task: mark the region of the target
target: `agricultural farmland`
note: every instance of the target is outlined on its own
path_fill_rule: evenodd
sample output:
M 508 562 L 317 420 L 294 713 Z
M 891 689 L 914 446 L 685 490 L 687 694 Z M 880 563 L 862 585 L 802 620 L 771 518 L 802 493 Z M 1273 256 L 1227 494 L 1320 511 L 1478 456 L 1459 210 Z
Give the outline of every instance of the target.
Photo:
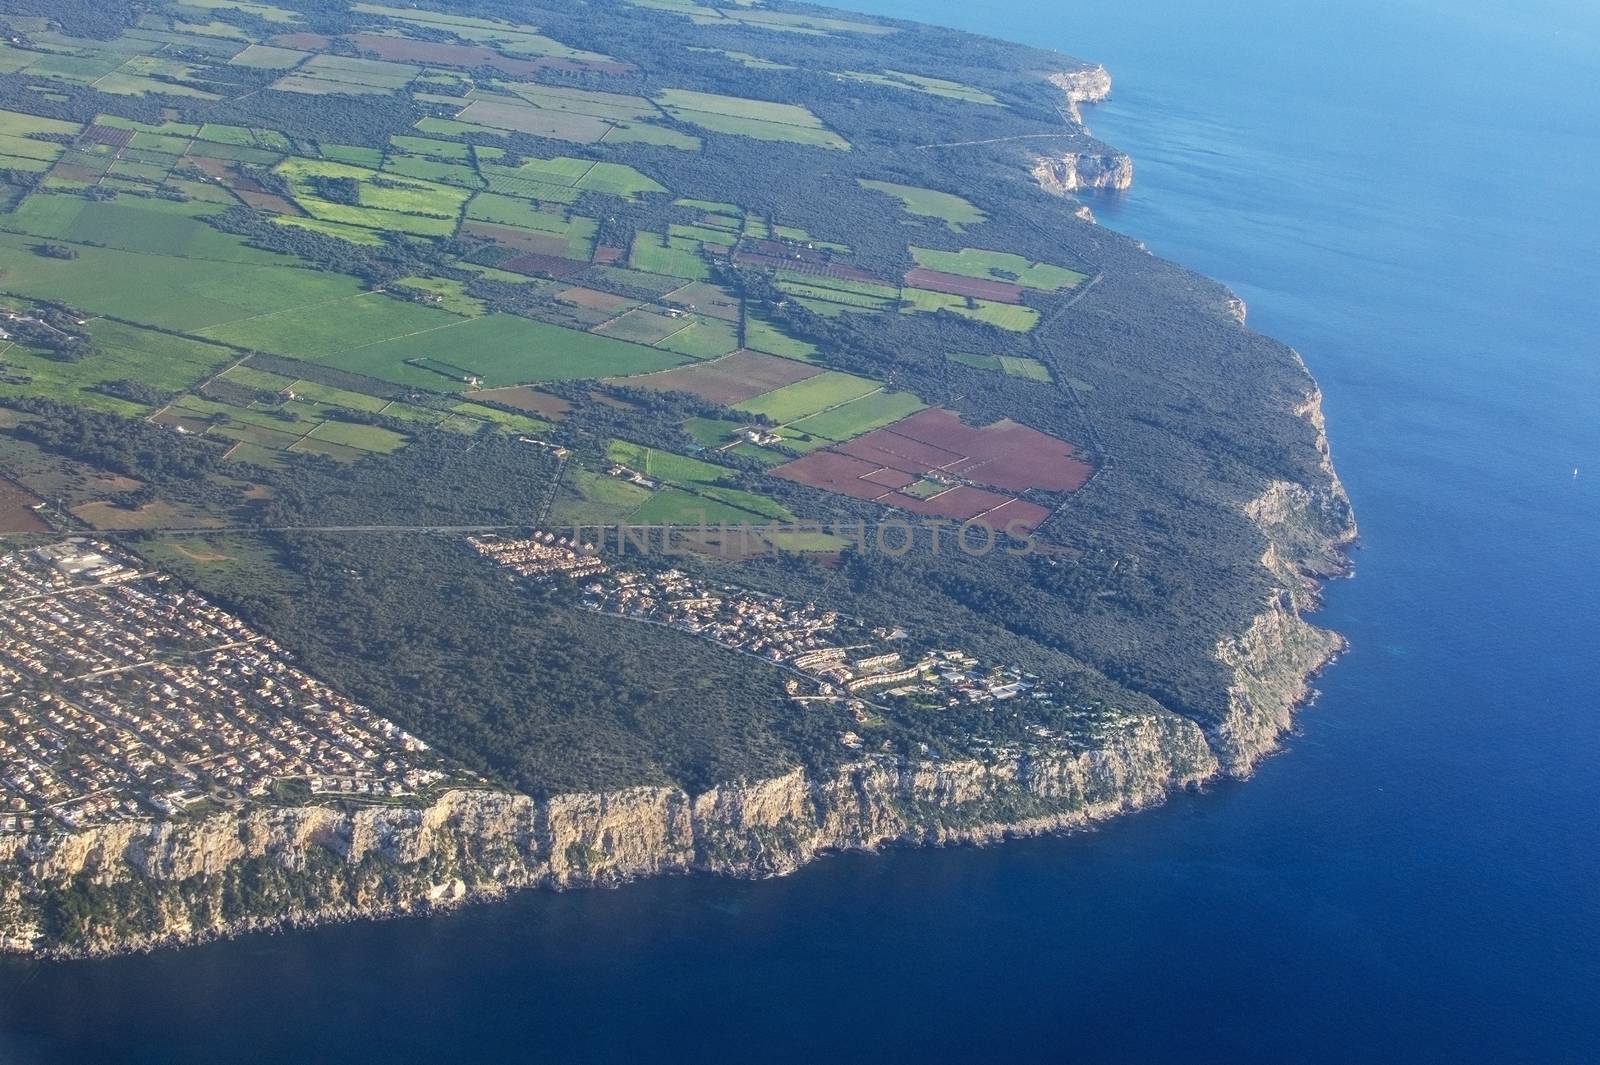
M 942 220 L 952 231 L 960 232 L 964 227 L 981 223 L 987 216 L 967 200 L 954 194 L 929 189 L 883 181 L 860 179 L 859 184 L 864 188 L 883 193 L 900 201 L 905 211 L 912 215 Z
M 878 323 L 964 338 L 924 348 L 995 352 L 959 360 L 1025 385 L 1053 387 L 1043 363 L 1003 339 L 1035 329 L 1048 302 L 1081 281 L 1082 273 L 1015 252 L 961 246 L 995 219 L 927 173 L 874 161 L 867 170 L 895 180 L 839 175 L 833 187 L 858 212 L 842 227 L 827 212 L 775 210 L 758 170 L 765 155 L 837 161 L 852 139 L 809 102 L 750 90 L 720 91 L 714 76 L 639 83 L 639 60 L 571 47 L 544 29 L 454 12 L 357 4 L 368 24 L 339 36 L 313 31 L 297 10 L 210 0 L 205 14 L 156 15 L 118 39 L 41 49 L 7 45 L 2 64 L 41 80 L 167 100 L 163 112 L 102 110 L 76 122 L 8 107 L 0 113 L 0 155 L 30 180 L 0 201 L 0 299 L 24 313 L 53 306 L 83 317 L 82 359 L 19 343 L 0 354 L 0 399 L 59 401 L 168 428 L 222 448 L 230 467 L 293 470 L 299 462 L 377 463 L 439 436 L 461 445 L 487 431 L 541 440 L 570 426 L 577 432 L 574 475 L 549 502 L 555 511 L 665 523 L 791 517 L 793 509 L 751 487 L 806 484 L 927 514 L 1035 514 L 1016 494 L 1072 491 L 1073 476 L 1040 473 L 1018 456 L 1035 455 L 1050 471 L 1070 459 L 1045 432 L 1004 449 L 1009 423 L 968 440 L 942 421 L 938 383 L 843 359 L 837 337 Z M 816 78 L 935 98 L 999 113 L 999 97 L 958 79 L 867 63 Z M 752 9 L 703 16 L 795 39 L 893 37 L 870 22 Z M 804 69 L 746 50 L 703 48 L 686 54 L 760 74 Z M 619 451 L 649 392 L 666 406 L 645 437 L 678 447 Z M 344 123 L 333 133 L 305 120 L 321 111 L 380 115 L 397 116 Z M 585 444 L 596 417 L 623 434 L 596 453 Z M 270 104 L 257 110 L 249 95 L 213 108 L 245 77 Z M 651 487 L 598 473 L 605 461 L 635 467 Z M 193 513 L 179 504 L 138 518 Z
M 845 151 L 851 146 L 845 139 L 826 127 L 811 111 L 803 106 L 679 89 L 667 89 L 656 100 L 667 113 L 680 120 L 709 131 L 766 140 L 783 141 Z

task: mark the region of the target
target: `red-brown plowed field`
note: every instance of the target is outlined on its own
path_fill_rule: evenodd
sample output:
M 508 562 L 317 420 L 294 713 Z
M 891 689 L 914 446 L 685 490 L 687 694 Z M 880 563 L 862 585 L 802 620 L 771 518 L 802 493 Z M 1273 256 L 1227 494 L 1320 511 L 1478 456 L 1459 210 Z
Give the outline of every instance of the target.
M 792 360 L 741 350 L 716 360 L 672 369 L 642 376 L 616 380 L 630 386 L 692 393 L 710 402 L 729 405 L 814 376 L 820 372 L 819 368 Z
M 774 469 L 773 474 L 805 485 L 864 500 L 876 499 L 888 493 L 888 489 L 867 479 L 882 468 L 874 464 L 831 451 L 819 451 Z
M 488 401 L 530 412 L 552 420 L 559 420 L 571 409 L 572 403 L 558 396 L 525 386 L 514 386 L 493 389 L 465 392 L 466 398 L 479 401 Z
M 490 240 L 510 248 L 536 255 L 553 255 L 559 257 L 570 247 L 567 238 L 515 228 L 476 222 L 467 222 L 461 227 L 464 234 Z
M 803 273 L 865 283 L 883 284 L 882 279 L 856 268 L 809 257 L 798 258 L 788 255 L 776 255 L 742 250 L 734 253 L 734 262 L 743 265 L 751 265 L 774 269 L 782 268 Z M 782 249 L 788 246 L 776 245 Z
M 624 260 L 626 253 L 625 249 L 602 245 L 596 247 L 594 254 L 594 262 L 601 264 L 614 264 Z
M 1005 491 L 1018 492 L 1033 489 L 1057 492 L 1073 491 L 1085 484 L 1093 469 L 1074 457 L 1071 444 L 1006 419 L 981 428 L 966 425 L 951 411 L 931 407 L 886 427 L 778 467 L 772 473 L 815 488 L 890 505 L 916 514 L 964 522 L 977 521 L 998 531 L 1030 532 L 1050 517 L 1052 511 L 1042 506 L 970 484 L 958 485 L 924 500 L 901 491 L 927 472 L 938 470 Z
M 41 501 L 21 486 L 5 478 L 0 478 L 0 532 L 14 533 L 21 532 L 48 532 L 49 527 L 32 508 Z
M 900 489 L 917 482 L 920 478 L 900 470 L 885 467 L 868 474 L 864 475 L 862 479 L 892 489 Z
M 836 450 L 868 462 L 891 467 L 918 475 L 963 460 L 964 455 L 947 451 L 907 437 L 901 436 L 887 428 L 877 430 L 838 445 Z
M 611 293 L 578 286 L 564 290 L 556 295 L 556 299 L 573 305 L 614 314 L 619 314 L 638 305 L 638 301 Z
M 959 485 L 926 500 L 897 494 L 884 501 L 906 510 L 927 516 L 947 518 L 959 521 L 966 521 L 1013 501 L 1010 497 L 966 485 Z
M 234 189 L 235 194 L 248 205 L 263 212 L 295 216 L 304 215 L 299 207 L 287 199 L 268 192 L 258 192 L 242 189 Z
M 1052 436 L 1005 419 L 980 429 L 964 424 L 955 413 L 931 407 L 878 431 L 912 439 L 965 456 L 965 460 L 941 467 L 947 471 L 981 483 L 1013 491 L 1035 488 L 1047 491 L 1075 491 L 1084 485 L 1093 471 L 1089 465 L 1073 457 L 1073 446 Z M 875 438 L 877 432 L 860 439 Z
M 1022 286 L 1004 282 L 979 279 L 921 268 L 916 268 L 905 275 L 904 282 L 907 286 L 950 294 L 1010 303 L 1021 303 Z
M 981 517 L 982 522 L 997 530 L 1003 531 L 1011 529 L 1027 532 L 1033 531 L 1050 516 L 1051 511 L 1044 507 L 1018 499 L 1013 499 Z

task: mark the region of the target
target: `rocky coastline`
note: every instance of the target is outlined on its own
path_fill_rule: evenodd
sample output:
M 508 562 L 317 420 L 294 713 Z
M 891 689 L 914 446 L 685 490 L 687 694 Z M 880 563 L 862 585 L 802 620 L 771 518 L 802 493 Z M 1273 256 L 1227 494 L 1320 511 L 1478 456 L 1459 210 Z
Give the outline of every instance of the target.
M 1320 393 L 1311 387 L 1295 410 L 1314 429 L 1323 461 L 1315 484 L 1272 481 L 1240 506 L 1266 543 L 1259 563 L 1274 587 L 1249 625 L 1216 644 L 1215 657 L 1228 671 L 1227 714 L 1209 729 L 1175 713 L 1129 714 L 1087 744 L 998 749 L 973 757 L 915 761 L 886 755 L 862 758 L 818 774 L 796 769 L 770 778 L 729 782 L 695 795 L 675 787 L 640 787 L 538 798 L 497 790 L 448 790 L 421 807 L 265 806 L 189 820 L 127 822 L 65 834 L 0 836 L 0 952 L 55 958 L 100 956 L 201 942 L 246 933 L 401 914 L 437 912 L 525 888 L 606 885 L 662 874 L 703 873 L 752 878 L 782 876 L 827 853 L 907 845 L 970 843 L 1081 829 L 1221 778 L 1246 776 L 1281 744 L 1316 675 L 1345 647 L 1343 638 L 1306 620 L 1319 604 L 1320 582 L 1349 572 L 1345 550 L 1357 535 L 1351 507 L 1328 456 Z M 1125 154 L 1098 150 L 1038 158 L 1033 174 L 1046 189 L 1127 188 L 1133 169 Z M 1096 66 L 1049 78 L 1065 93 L 1071 114 L 1110 93 L 1110 77 Z M 67 920 L 76 932 L 64 942 L 45 933 Z M 1229 311 L 1243 324 L 1243 302 Z

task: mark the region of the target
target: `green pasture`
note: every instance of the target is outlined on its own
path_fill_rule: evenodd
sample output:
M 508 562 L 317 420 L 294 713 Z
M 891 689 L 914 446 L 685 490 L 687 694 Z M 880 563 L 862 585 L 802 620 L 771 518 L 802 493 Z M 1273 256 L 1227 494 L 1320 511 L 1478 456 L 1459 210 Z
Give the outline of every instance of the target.
M 880 386 L 871 380 L 836 371 L 826 371 L 813 377 L 781 387 L 734 405 L 738 409 L 757 415 L 763 415 L 779 424 L 785 424 L 842 404 L 877 390 Z

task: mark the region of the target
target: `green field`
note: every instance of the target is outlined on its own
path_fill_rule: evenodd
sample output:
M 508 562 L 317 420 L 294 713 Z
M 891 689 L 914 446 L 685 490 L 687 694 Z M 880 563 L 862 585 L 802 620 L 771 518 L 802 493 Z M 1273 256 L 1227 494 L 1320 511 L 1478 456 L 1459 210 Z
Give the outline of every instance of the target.
M 1051 381 L 1052 377 L 1047 367 L 1036 359 L 1030 357 L 1002 355 L 996 356 L 966 353 L 951 353 L 947 355 L 949 361 L 976 369 L 1002 372 L 1008 376 L 1047 383 Z
M 528 415 L 510 412 L 476 403 L 464 402 L 455 404 L 450 409 L 456 414 L 491 423 L 507 431 L 525 434 L 539 434 L 549 431 L 552 427 L 551 423 Z
M 886 311 L 894 309 L 899 294 L 889 298 L 859 294 L 839 289 L 829 288 L 791 281 L 778 281 L 777 286 L 780 290 L 805 300 L 822 301 L 835 304 L 840 307 L 873 311 Z
M 685 520 L 696 522 L 695 511 L 705 509 L 708 521 L 751 521 L 758 517 L 770 520 L 793 521 L 794 515 L 781 505 L 763 496 L 729 485 L 738 475 L 737 471 L 693 458 L 620 440 L 612 440 L 607 447 L 606 458 L 670 486 L 652 497 L 652 517 L 632 519 L 644 523 L 672 523 Z M 738 510 L 742 516 L 717 517 L 726 507 Z
M 489 164 L 480 168 L 495 192 L 524 193 L 539 198 L 549 198 L 545 190 L 552 188 L 592 192 L 632 199 L 644 193 L 663 193 L 667 191 L 662 185 L 628 165 L 559 156 L 546 159 L 528 159 L 515 168 Z
M 690 457 L 621 440 L 611 440 L 607 447 L 606 455 L 608 459 L 658 480 L 682 486 L 699 485 L 715 485 L 725 481 L 732 482 L 737 475 L 737 471 Z
M 427 236 L 446 237 L 454 233 L 456 226 L 456 217 L 428 216 L 367 206 L 353 206 L 327 201 L 308 195 L 298 195 L 295 202 L 315 218 L 324 221 L 376 230 Z
M 748 137 L 753 139 L 788 142 L 838 150 L 847 150 L 851 147 L 846 140 L 831 130 L 756 120 L 742 117 L 677 108 L 668 108 L 669 113 L 680 120 L 711 132 Z
M 626 519 L 651 497 L 651 491 L 633 483 L 587 470 L 576 470 L 566 480 L 567 491 L 560 497 L 552 511 L 552 521 L 567 525 L 575 523 L 607 524 L 620 522 Z
M 384 163 L 383 172 L 476 190 L 484 187 L 485 183 L 472 165 L 411 156 L 394 156 Z
M 834 441 L 843 441 L 897 421 L 927 406 L 917 396 L 907 392 L 880 392 L 872 393 L 827 411 L 790 423 L 786 428 Z
M 470 162 L 473 157 L 472 146 L 461 142 L 406 136 L 393 136 L 389 142 L 395 150 L 412 155 L 418 155 L 453 162 Z
M 652 372 L 688 361 L 675 354 L 502 313 L 474 319 L 458 319 L 445 327 L 419 331 L 317 357 L 319 362 L 346 371 L 438 391 L 460 391 L 472 387 L 495 387 L 544 381 L 596 378 Z M 406 362 L 421 359 L 456 367 L 480 378 L 479 386 Z
M 404 445 L 406 439 L 403 435 L 381 427 L 338 421 L 326 421 L 306 435 L 310 439 L 329 442 L 365 451 L 384 453 L 393 451 Z
M 964 198 L 950 193 L 890 182 L 860 179 L 859 183 L 862 187 L 887 194 L 899 200 L 906 212 L 918 216 L 935 218 L 944 221 L 951 230 L 959 233 L 965 226 L 979 224 L 986 220 L 987 215 Z
M 733 324 L 722 320 L 695 316 L 673 320 L 682 325 L 679 329 L 657 343 L 656 346 L 702 360 L 718 358 L 738 348 L 737 335 Z
M 420 290 L 431 294 L 435 299 L 434 305 L 449 312 L 469 317 L 484 315 L 486 308 L 483 301 L 468 294 L 466 290 L 466 283 L 452 278 L 441 278 L 421 276 L 412 276 L 393 282 L 395 286 Z
M 595 225 L 594 219 L 576 215 L 570 222 L 565 212 L 543 210 L 526 200 L 491 192 L 480 192 L 468 204 L 465 216 L 469 219 L 534 230 L 539 232 L 565 235 L 572 230 L 572 222 L 581 219 L 592 236 Z
M 630 265 L 637 270 L 691 280 L 709 280 L 711 276 L 709 267 L 699 252 L 684 246 L 662 246 L 660 234 L 641 231 L 635 234 L 629 257 Z
M 804 106 L 680 89 L 665 89 L 657 95 L 658 102 L 667 109 L 680 108 L 697 112 L 717 114 L 767 122 L 820 129 L 824 127 L 820 119 Z
M 768 140 L 788 141 L 840 150 L 849 149 L 849 143 L 824 125 L 820 119 L 804 106 L 680 89 L 665 89 L 656 97 L 663 109 L 680 120 L 711 131 Z
M 183 6 L 192 8 L 209 9 L 235 9 L 269 22 L 287 23 L 297 21 L 301 17 L 298 13 L 271 5 L 243 0 L 183 0 Z
M 779 424 L 785 424 L 847 402 L 877 390 L 880 386 L 871 380 L 836 371 L 826 371 L 813 377 L 781 387 L 734 405 L 738 409 L 756 415 L 763 415 Z
M 695 417 L 686 420 L 680 427 L 689 437 L 704 447 L 713 449 L 721 447 L 732 442 L 738 429 L 742 427 L 743 423 L 710 418 Z
M 958 252 L 949 252 L 912 246 L 909 250 L 918 264 L 931 270 L 988 280 L 1006 281 L 1045 291 L 1054 291 L 1073 286 L 1084 280 L 1086 275 L 1063 267 L 1035 262 L 1011 253 L 965 247 Z
M 332 160 L 290 157 L 273 168 L 288 183 L 297 203 L 315 218 L 349 225 L 434 236 L 447 236 L 453 233 L 460 210 L 472 193 L 458 186 L 380 173 L 364 167 Z M 359 206 L 332 202 L 318 196 L 315 183 L 319 179 L 345 179 L 357 182 Z
M 689 151 L 699 151 L 704 143 L 698 138 L 675 129 L 641 122 L 621 122 L 614 124 L 612 130 L 604 135 L 599 143 L 607 144 L 638 143 L 655 145 Z
M 1038 312 L 1030 307 L 982 300 L 970 300 L 966 297 L 912 288 L 902 289 L 902 299 L 908 304 L 901 313 L 932 312 L 943 310 L 1015 332 L 1027 332 L 1035 326 L 1040 318 Z
M 975 369 L 991 371 L 1000 371 L 1002 367 L 999 358 L 995 356 L 969 353 L 949 353 L 946 358 L 954 363 Z
M 653 310 L 633 308 L 594 327 L 594 331 L 612 337 L 652 346 L 683 327 L 677 320 Z
M 819 352 L 815 345 L 807 341 L 787 335 L 757 312 L 751 311 L 746 318 L 746 346 L 760 352 L 810 362 Z
M 1048 368 L 1037 360 L 1029 357 L 1007 356 L 998 356 L 1002 370 L 1009 376 L 1047 383 L 1052 379 Z
M 658 113 L 650 100 L 638 96 L 534 83 L 497 83 L 495 87 L 511 92 L 534 106 L 547 109 L 568 111 L 613 120 L 623 120 L 652 117 Z
M 265 264 L 187 258 L 85 246 L 78 247 L 75 260 L 43 258 L 32 250 L 35 237 L 0 233 L 0 270 L 5 271 L 4 290 L 29 298 L 59 300 L 83 310 L 175 330 L 193 331 L 285 310 L 303 315 L 306 309 L 359 294 L 362 284 L 351 276 Z
M 425 117 L 417 122 L 413 128 L 422 132 L 450 136 L 462 136 L 470 134 L 486 135 L 504 138 L 510 135 L 508 131 L 495 127 L 435 117 Z
M 275 216 L 272 220 L 274 224 L 302 228 L 354 243 L 372 246 L 383 246 L 385 242 L 381 231 L 361 226 L 356 226 L 320 219 L 285 216 Z
M 199 219 L 218 210 L 217 206 L 201 203 L 182 203 L 151 198 L 123 196 L 113 201 L 91 201 L 78 196 L 36 193 L 10 215 L 0 215 L 0 229 L 70 242 L 88 242 L 123 250 L 194 260 L 207 260 L 289 267 L 301 265 L 292 257 L 249 247 L 236 237 L 225 234 Z
M 381 150 L 362 146 L 335 144 L 324 144 L 319 146 L 322 156 L 326 159 L 353 165 L 373 171 L 382 165 L 384 155 Z
M 781 515 L 763 514 L 724 500 L 669 486 L 656 492 L 626 519 L 629 523 L 643 525 L 753 525 L 772 520 L 793 520 L 793 515 L 786 511 Z M 737 499 L 746 496 L 760 502 L 761 498 L 745 493 L 731 497 Z
M 888 69 L 880 74 L 852 71 L 841 72 L 838 76 L 851 80 L 893 88 L 902 89 L 989 106 L 999 106 L 999 101 L 990 94 L 978 88 L 949 80 Z
M 439 309 L 388 298 L 380 293 L 358 291 L 337 299 L 320 301 L 313 307 L 299 305 L 202 329 L 201 335 L 238 347 L 296 358 L 321 360 L 376 342 L 433 331 L 464 322 L 462 318 Z
M 0 395 L 44 397 L 122 413 L 144 413 L 145 407 L 98 391 L 96 386 L 115 381 L 136 381 L 165 392 L 178 392 L 193 386 L 238 356 L 228 349 L 122 323 L 103 320 L 94 323 L 91 334 L 94 354 L 77 362 L 64 362 L 1 343 L 0 362 L 7 366 L 9 382 L 0 381 Z
M 668 227 L 668 235 L 704 244 L 707 243 L 724 247 L 730 246 L 737 240 L 737 234 L 728 230 L 716 229 L 702 226 L 672 223 Z

